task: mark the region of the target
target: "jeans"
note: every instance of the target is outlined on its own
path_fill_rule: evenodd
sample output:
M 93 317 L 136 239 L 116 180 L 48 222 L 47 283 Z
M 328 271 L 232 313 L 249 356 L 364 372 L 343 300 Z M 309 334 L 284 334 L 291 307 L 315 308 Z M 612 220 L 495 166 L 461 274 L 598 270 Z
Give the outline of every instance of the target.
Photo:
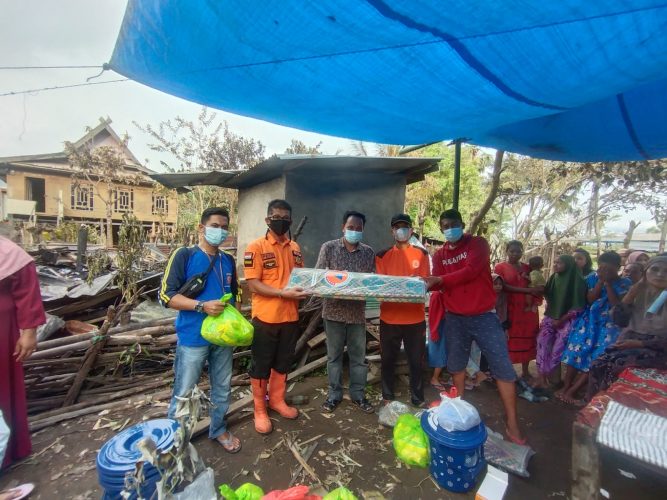
M 205 362 L 208 361 L 208 371 L 211 388 L 211 400 L 209 437 L 213 440 L 226 432 L 226 423 L 225 416 L 229 407 L 232 372 L 233 348 L 213 345 L 197 347 L 183 346 L 179 344 L 176 349 L 176 354 L 174 366 L 175 376 L 173 393 L 168 412 L 168 418 L 174 418 L 177 402 L 177 397 L 188 397 L 200 378 Z
M 342 384 L 344 347 L 347 343 L 348 350 L 350 378 L 349 391 L 351 399 L 357 401 L 365 398 L 365 388 L 367 380 L 368 365 L 365 360 L 366 352 L 366 331 L 365 324 L 349 324 L 324 319 L 326 333 L 327 355 L 328 359 L 327 366 L 329 385 L 328 399 L 338 401 L 342 400 L 343 395 Z

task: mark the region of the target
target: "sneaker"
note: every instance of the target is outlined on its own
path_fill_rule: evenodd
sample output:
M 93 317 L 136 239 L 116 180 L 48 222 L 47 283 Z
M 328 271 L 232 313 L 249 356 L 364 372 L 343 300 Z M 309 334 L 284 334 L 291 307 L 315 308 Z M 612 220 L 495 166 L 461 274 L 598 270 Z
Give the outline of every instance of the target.
M 422 401 L 412 399 L 411 402 L 412 406 L 416 407 L 417 408 L 427 408 L 427 405 L 425 401 L 421 400 Z
M 374 408 L 366 398 L 362 398 L 364 399 L 357 400 L 353 400 L 353 403 L 366 413 L 374 413 Z
M 328 399 L 322 404 L 321 408 L 324 412 L 331 413 L 332 413 L 341 402 L 341 400 L 338 400 Z

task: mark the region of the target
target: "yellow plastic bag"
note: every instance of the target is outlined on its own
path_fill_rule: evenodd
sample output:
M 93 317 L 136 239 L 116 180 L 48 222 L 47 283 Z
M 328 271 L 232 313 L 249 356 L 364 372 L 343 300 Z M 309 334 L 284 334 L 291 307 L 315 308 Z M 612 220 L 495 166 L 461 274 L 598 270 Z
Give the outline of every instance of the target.
M 221 346 L 247 346 L 251 345 L 253 339 L 254 329 L 251 323 L 234 307 L 230 304 L 217 316 L 208 316 L 204 319 L 201 330 L 201 334 L 204 339 L 213 344 Z M 232 298 L 232 294 L 228 293 L 221 298 L 221 302 L 226 303 Z
M 399 459 L 409 465 L 414 465 L 420 467 L 427 467 L 429 463 L 430 454 L 428 437 L 421 427 L 419 419 L 411 414 L 404 414 L 399 417 L 393 431 L 393 445 Z

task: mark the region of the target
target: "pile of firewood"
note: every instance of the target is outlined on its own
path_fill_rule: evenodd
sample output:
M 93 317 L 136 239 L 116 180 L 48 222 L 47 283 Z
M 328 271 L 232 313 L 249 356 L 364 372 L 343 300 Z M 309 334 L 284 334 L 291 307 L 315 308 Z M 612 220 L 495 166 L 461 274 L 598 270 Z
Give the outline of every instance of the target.
M 37 350 L 23 365 L 31 429 L 35 431 L 64 420 L 109 409 L 134 408 L 141 398 L 152 392 L 152 401 L 167 399 L 171 393 L 170 387 L 173 382 L 173 363 L 177 339 L 173 317 L 113 327 L 115 317 L 122 314 L 111 307 L 107 319 L 99 330 L 40 342 Z M 323 328 L 321 301 L 313 300 L 306 303 L 300 312 L 300 324 L 302 331 L 296 346 L 295 366 L 290 375 L 290 380 L 326 366 L 326 335 Z M 369 384 L 379 380 L 379 338 L 376 325 L 367 322 L 367 345 L 370 365 Z M 240 365 L 236 363 L 232 385 L 248 385 L 247 363 Z M 250 356 L 250 350 L 246 347 L 236 349 L 234 359 Z M 250 401 L 242 400 L 231 406 L 230 413 L 247 405 Z M 205 380 L 202 387 L 208 386 Z
M 31 425 L 34 431 L 41 427 L 40 421 L 61 415 L 66 419 L 69 413 L 92 407 L 168 385 L 172 379 L 173 352 L 176 344 L 176 337 L 172 318 L 104 329 L 107 323 L 98 331 L 40 342 L 37 350 L 24 364 L 24 375 Z

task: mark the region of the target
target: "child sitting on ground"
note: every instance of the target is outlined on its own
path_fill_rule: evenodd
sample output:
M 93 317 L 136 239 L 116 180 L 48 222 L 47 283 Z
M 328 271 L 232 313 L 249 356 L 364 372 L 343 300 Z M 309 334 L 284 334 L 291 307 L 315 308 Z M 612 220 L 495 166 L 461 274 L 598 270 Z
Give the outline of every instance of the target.
M 529 287 L 530 288 L 538 289 L 539 292 L 543 291 L 546 283 L 542 269 L 544 265 L 543 257 L 539 256 L 535 256 L 530 258 L 528 263 L 531 270 L 528 277 L 530 282 Z M 530 294 L 525 294 L 526 302 L 526 306 L 525 311 L 537 312 L 538 308 L 543 302 L 543 298 L 536 297 Z

